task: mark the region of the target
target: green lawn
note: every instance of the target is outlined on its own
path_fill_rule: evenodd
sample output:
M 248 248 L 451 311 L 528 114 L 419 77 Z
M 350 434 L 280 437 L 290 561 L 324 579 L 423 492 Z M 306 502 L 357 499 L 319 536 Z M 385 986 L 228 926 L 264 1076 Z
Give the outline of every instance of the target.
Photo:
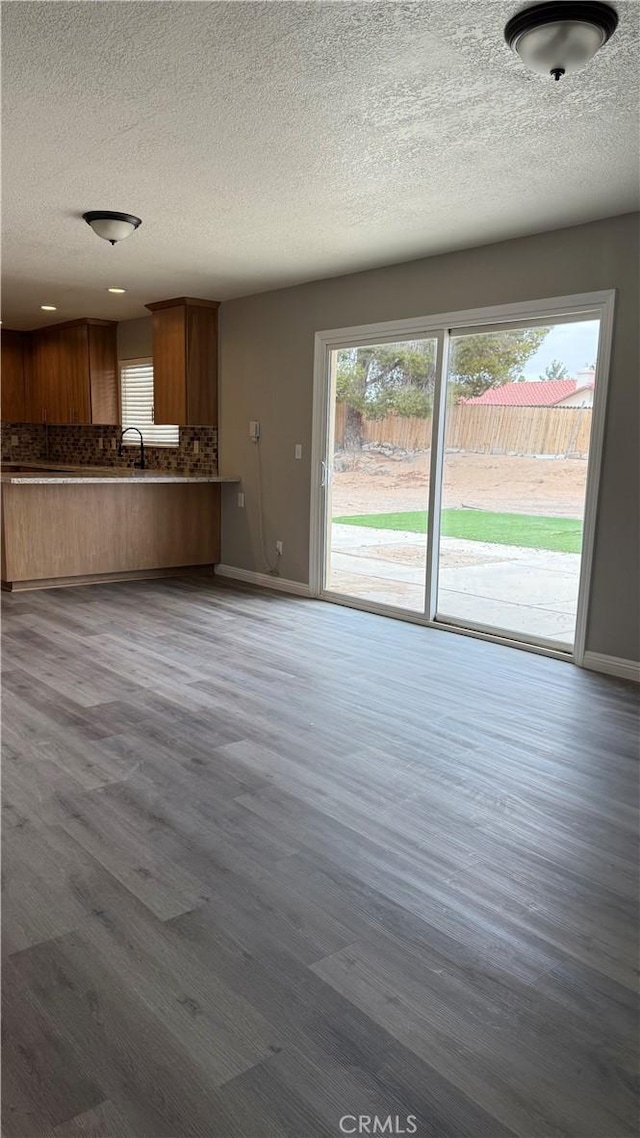
M 470 509 L 444 509 L 442 516 L 442 535 L 483 542 L 563 552 L 580 553 L 582 538 L 582 520 L 576 519 L 492 512 Z M 336 517 L 332 520 L 336 523 L 390 530 L 399 530 L 424 534 L 427 528 L 427 513 L 423 511 L 386 513 Z

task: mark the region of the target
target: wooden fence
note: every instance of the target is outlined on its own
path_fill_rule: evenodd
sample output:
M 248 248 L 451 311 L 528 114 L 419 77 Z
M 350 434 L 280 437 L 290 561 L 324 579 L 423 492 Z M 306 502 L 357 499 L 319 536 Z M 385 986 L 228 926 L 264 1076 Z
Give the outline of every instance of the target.
M 528 455 L 550 455 L 587 458 L 591 423 L 591 408 L 477 406 L 457 405 L 448 409 L 446 428 L 446 449 L 480 453 Z M 409 418 L 390 416 L 379 420 L 363 420 L 363 437 L 365 443 L 387 444 L 410 451 L 430 449 L 431 419 Z M 343 447 L 346 406 L 337 404 L 335 439 L 337 450 Z

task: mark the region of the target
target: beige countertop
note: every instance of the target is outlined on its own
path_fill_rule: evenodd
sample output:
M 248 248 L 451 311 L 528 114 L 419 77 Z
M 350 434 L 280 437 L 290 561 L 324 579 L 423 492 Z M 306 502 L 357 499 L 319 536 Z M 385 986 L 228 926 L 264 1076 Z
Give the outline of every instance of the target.
M 70 464 L 35 462 L 6 462 L 2 465 L 1 484 L 64 484 L 100 482 L 119 483 L 143 482 L 150 483 L 237 483 L 239 478 L 223 477 L 216 475 L 186 475 L 164 471 L 148 469 L 142 470 L 130 467 L 103 467 L 77 466 Z

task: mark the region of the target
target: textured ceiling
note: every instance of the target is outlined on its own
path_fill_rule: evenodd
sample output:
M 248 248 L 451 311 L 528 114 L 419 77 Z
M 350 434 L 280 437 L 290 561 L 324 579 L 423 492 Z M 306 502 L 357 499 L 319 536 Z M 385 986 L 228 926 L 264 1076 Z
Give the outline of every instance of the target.
M 283 3 L 35 2 L 3 3 L 3 319 L 6 326 L 29 327 L 84 315 L 122 319 L 142 315 L 144 302 L 184 294 L 220 299 L 625 212 L 638 207 L 638 2 L 617 2 L 621 27 L 587 69 L 556 84 L 527 72 L 502 42 L 503 25 L 519 3 L 441 0 L 412 3 Z M 79 216 L 99 207 L 141 215 L 143 228 L 114 249 L 95 237 Z M 128 288 L 120 299 L 104 292 L 110 284 Z M 56 314 L 40 313 L 40 303 L 57 304 Z

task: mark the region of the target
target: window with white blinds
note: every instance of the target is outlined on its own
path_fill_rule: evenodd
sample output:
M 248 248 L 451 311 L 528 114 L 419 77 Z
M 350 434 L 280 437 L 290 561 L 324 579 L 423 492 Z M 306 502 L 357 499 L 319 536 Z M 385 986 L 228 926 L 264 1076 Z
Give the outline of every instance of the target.
M 137 427 L 142 433 L 145 444 L 156 446 L 178 447 L 179 441 L 179 427 L 175 425 L 156 425 L 153 421 L 154 388 L 153 383 L 153 359 L 148 358 L 122 361 L 120 365 L 120 384 L 122 423 L 122 428 Z M 134 432 L 123 438 L 124 445 L 139 446 L 139 437 Z

